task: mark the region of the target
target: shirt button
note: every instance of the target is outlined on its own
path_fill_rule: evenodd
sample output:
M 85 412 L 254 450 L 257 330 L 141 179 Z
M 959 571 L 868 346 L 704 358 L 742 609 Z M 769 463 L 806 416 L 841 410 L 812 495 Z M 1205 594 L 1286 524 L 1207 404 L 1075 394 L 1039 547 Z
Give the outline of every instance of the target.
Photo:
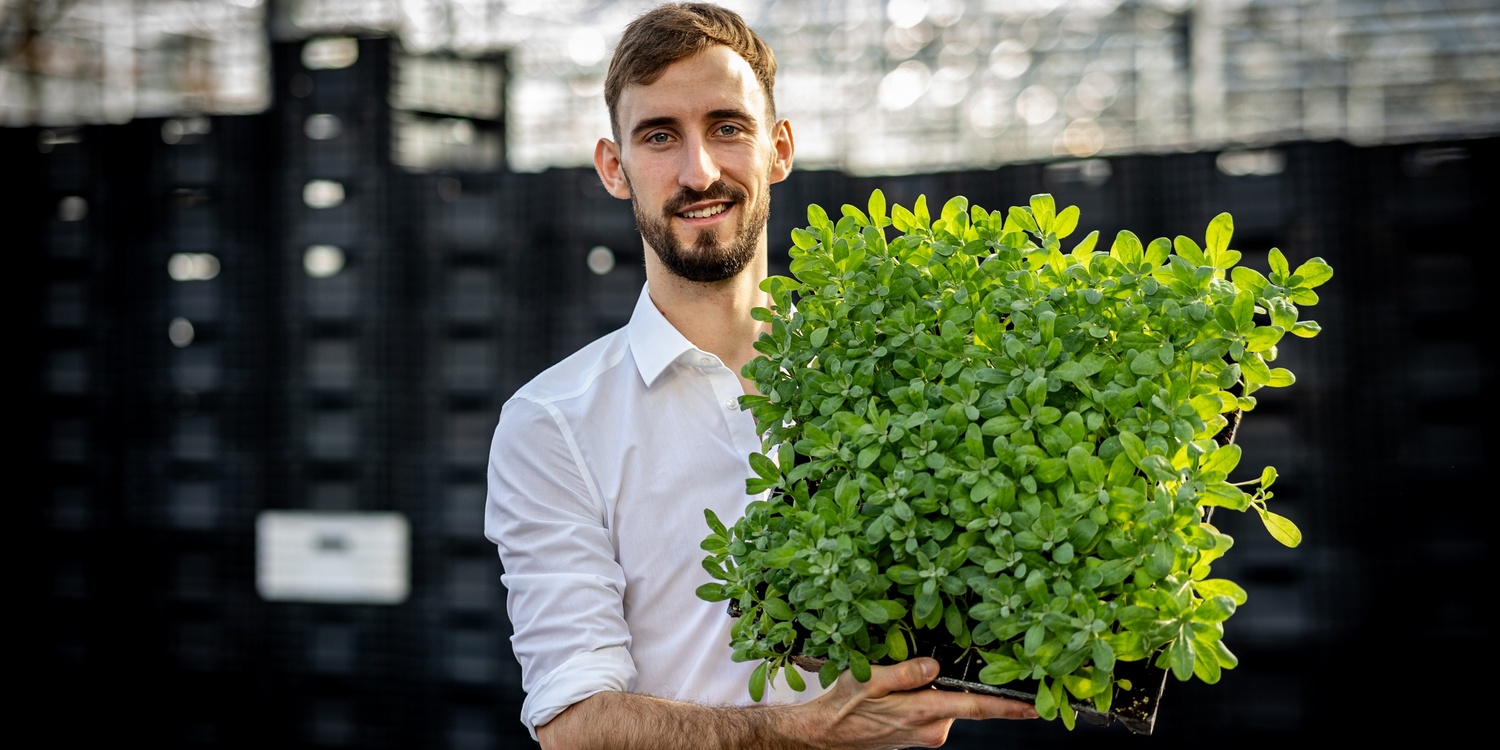
M 737 399 L 730 398 L 732 399 L 727 399 L 724 403 L 725 409 L 733 411 L 737 411 L 739 407 Z
M 698 363 L 700 366 L 707 367 L 711 365 L 713 361 L 710 357 L 706 356 L 699 357 Z

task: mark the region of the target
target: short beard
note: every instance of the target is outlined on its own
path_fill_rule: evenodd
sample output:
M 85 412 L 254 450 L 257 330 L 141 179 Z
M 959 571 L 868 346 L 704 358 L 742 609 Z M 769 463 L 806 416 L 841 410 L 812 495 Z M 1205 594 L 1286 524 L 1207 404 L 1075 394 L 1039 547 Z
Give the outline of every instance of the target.
M 643 238 L 670 272 L 683 279 L 696 282 L 717 282 L 735 277 L 749 264 L 757 252 L 769 215 L 769 191 L 763 192 L 754 206 L 747 206 L 748 194 L 719 180 L 701 192 L 684 188 L 664 205 L 661 217 L 650 217 L 645 215 L 639 202 L 633 199 L 632 205 L 638 227 Z M 730 243 L 720 243 L 709 229 L 700 232 L 690 253 L 685 249 L 669 225 L 672 217 L 686 207 L 696 202 L 713 199 L 733 201 L 735 205 L 747 211 Z

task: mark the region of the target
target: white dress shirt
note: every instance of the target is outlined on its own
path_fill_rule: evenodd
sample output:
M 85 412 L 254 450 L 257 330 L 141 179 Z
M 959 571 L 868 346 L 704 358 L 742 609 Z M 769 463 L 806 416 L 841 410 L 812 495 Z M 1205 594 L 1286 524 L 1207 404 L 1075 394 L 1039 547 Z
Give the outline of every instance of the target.
M 709 507 L 728 525 L 738 520 L 751 497 L 745 493 L 749 454 L 761 448 L 751 414 L 739 409 L 740 381 L 716 356 L 694 346 L 659 313 L 644 287 L 628 325 L 590 344 L 522 387 L 502 408 L 489 459 L 485 535 L 499 547 L 515 654 L 522 668 L 522 721 L 532 733 L 572 704 L 605 690 L 627 691 L 711 705 L 750 704 L 747 684 L 755 663 L 732 662 L 726 602 L 708 603 L 696 597 L 695 588 L 712 580 L 701 564 L 706 554 L 698 545 L 710 533 L 702 512 Z M 806 692 L 792 691 L 779 676 L 766 702 L 796 702 L 821 694 L 816 677 L 810 674 Z

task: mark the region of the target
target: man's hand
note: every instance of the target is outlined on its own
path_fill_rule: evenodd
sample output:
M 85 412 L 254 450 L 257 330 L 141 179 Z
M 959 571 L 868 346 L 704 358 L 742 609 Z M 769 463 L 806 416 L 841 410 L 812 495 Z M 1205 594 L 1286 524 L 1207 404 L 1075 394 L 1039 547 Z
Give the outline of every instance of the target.
M 891 666 L 872 666 L 870 680 L 861 684 L 846 671 L 826 694 L 799 705 L 762 707 L 711 707 L 619 692 L 600 693 L 577 703 L 537 730 L 539 739 L 546 750 L 598 749 L 647 750 L 887 750 L 897 748 L 942 746 L 955 719 L 1024 719 L 1038 716 L 1031 705 L 1010 699 L 928 688 L 939 672 L 938 661 L 923 657 Z
M 914 747 L 938 747 L 944 744 L 954 719 L 1024 719 L 1037 717 L 1034 707 L 1021 701 L 977 694 L 931 689 L 928 685 L 938 676 L 939 666 L 936 660 L 923 657 L 890 666 L 872 666 L 870 679 L 862 684 L 846 671 L 828 692 L 801 707 L 814 714 L 806 736 L 822 738 L 812 744 L 824 748 L 870 749 Z

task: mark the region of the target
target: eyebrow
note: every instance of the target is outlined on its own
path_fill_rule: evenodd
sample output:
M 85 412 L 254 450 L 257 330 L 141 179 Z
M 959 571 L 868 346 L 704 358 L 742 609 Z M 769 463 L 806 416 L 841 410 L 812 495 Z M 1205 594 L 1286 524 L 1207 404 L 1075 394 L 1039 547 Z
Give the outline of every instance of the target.
M 660 116 L 642 120 L 635 125 L 631 131 L 632 138 L 638 137 L 642 132 L 662 126 L 676 126 L 679 122 L 678 118 L 670 116 Z
M 664 126 L 676 126 L 680 124 L 680 120 L 672 116 L 660 116 L 643 119 L 633 127 L 631 131 L 632 138 L 637 137 L 645 131 Z M 751 115 L 744 110 L 736 108 L 724 108 L 709 111 L 705 115 L 704 120 L 720 120 L 729 119 L 742 121 L 753 126 L 755 121 Z M 746 130 L 753 130 L 753 127 L 747 127 Z

